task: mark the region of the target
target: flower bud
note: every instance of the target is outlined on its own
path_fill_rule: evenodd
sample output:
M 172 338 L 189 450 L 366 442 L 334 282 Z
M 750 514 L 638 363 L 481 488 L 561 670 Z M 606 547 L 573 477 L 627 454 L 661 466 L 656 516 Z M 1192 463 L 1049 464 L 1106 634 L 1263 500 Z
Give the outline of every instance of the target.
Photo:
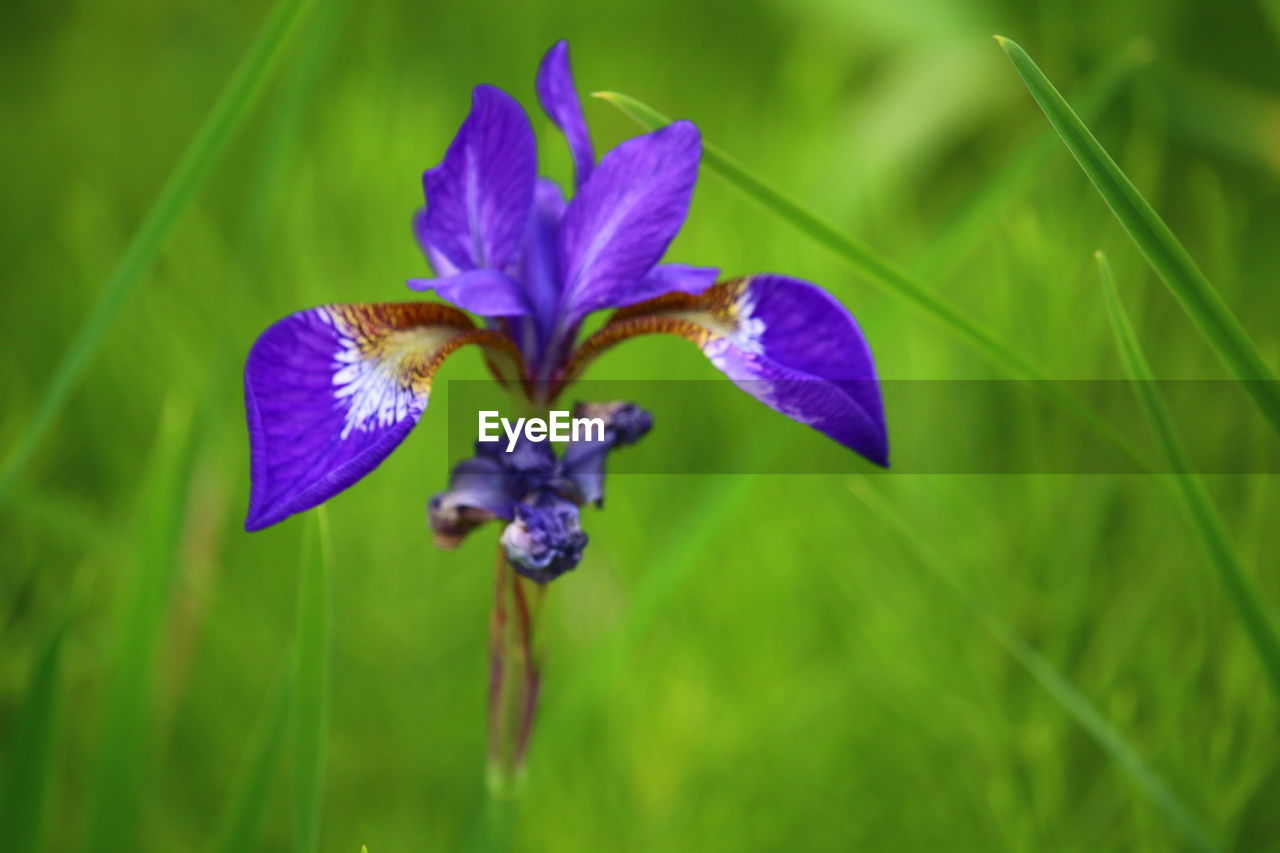
M 515 506 L 515 518 L 504 530 L 500 540 L 508 560 L 519 573 L 539 583 L 545 583 L 574 568 L 580 560 L 588 538 L 580 529 L 578 508 L 572 503 L 551 495 L 543 495 L 534 506 L 522 503 Z

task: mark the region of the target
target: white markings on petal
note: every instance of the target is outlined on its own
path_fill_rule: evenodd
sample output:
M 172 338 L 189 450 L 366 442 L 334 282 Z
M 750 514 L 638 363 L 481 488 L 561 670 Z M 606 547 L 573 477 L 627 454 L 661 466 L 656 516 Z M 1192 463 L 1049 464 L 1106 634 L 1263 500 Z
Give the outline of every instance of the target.
M 337 346 L 334 353 L 333 376 L 335 407 L 344 413 L 344 425 L 339 438 L 345 440 L 354 432 L 369 432 L 388 428 L 408 418 L 418 419 L 425 410 L 428 400 L 427 393 L 414 387 L 413 377 L 405 373 L 406 345 L 419 336 L 411 332 L 397 331 L 375 340 L 364 337 L 346 318 L 334 315 L 324 307 L 315 309 L 321 319 L 338 333 Z
M 727 372 L 726 356 L 729 352 L 730 342 L 728 338 L 722 336 L 712 335 L 702 347 L 703 352 L 715 367 L 723 372 Z
M 764 365 L 768 363 L 763 339 L 767 328 L 764 318 L 756 315 L 757 299 L 751 288 L 747 285 L 726 313 L 725 321 L 702 324 L 711 333 L 701 348 L 714 367 L 726 374 L 735 384 L 772 408 L 799 423 L 812 426 L 821 420 L 794 400 L 794 392 L 802 389 L 805 379 L 779 379 L 775 381 L 764 377 Z M 789 389 L 780 389 L 779 382 L 793 384 Z M 782 390 L 791 390 L 792 394 L 783 394 Z
M 767 327 L 763 318 L 755 316 L 756 298 L 749 286 L 736 303 L 736 323 L 730 334 L 733 344 L 746 354 L 757 355 L 764 353 L 762 337 Z
M 691 313 L 688 318 L 702 325 L 710 334 L 701 349 L 716 368 L 731 374 L 742 371 L 732 371 L 729 358 L 751 361 L 751 357 L 764 354 L 763 336 L 766 330 L 765 320 L 755 315 L 757 298 L 747 286 L 732 303 L 722 319 Z

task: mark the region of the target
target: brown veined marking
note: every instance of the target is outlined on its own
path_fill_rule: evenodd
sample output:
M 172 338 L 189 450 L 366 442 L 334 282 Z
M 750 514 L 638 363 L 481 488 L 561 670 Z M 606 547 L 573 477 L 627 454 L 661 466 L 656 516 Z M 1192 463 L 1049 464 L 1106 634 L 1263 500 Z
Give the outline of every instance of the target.
M 477 329 L 469 317 L 458 309 L 437 303 L 409 302 L 400 303 L 332 304 L 321 307 L 338 332 L 356 345 L 363 357 L 380 360 L 396 360 L 394 375 L 398 384 L 418 395 L 428 396 L 435 373 L 445 358 L 464 345 L 475 343 L 484 347 L 489 368 L 502 378 L 495 362 L 505 357 L 517 377 L 522 373 L 521 357 L 514 345 L 507 337 L 491 330 Z
M 396 331 L 408 330 L 415 327 L 440 326 L 464 330 L 476 328 L 467 315 L 455 308 L 437 303 L 417 302 L 401 303 L 375 303 L 329 304 L 322 307 L 335 326 L 343 335 L 360 343 L 374 345 L 378 339 Z
M 617 310 L 604 327 L 588 338 L 575 349 L 566 366 L 561 384 L 566 384 L 579 376 L 586 366 L 603 351 L 623 340 L 643 334 L 673 334 L 687 339 L 703 350 L 714 340 L 727 336 L 736 330 L 739 307 L 752 278 L 743 277 L 718 283 L 699 295 L 672 293 Z
M 457 334 L 450 338 L 434 351 L 424 363 L 413 371 L 415 377 L 424 384 L 414 386 L 415 392 L 425 393 L 429 392 L 432 380 L 441 363 L 452 353 L 463 346 L 470 344 L 478 344 L 486 350 L 486 359 L 499 381 L 504 381 L 500 371 L 494 370 L 493 355 L 508 358 L 516 376 L 522 374 L 521 356 L 510 339 L 495 331 L 484 329 L 473 329 Z

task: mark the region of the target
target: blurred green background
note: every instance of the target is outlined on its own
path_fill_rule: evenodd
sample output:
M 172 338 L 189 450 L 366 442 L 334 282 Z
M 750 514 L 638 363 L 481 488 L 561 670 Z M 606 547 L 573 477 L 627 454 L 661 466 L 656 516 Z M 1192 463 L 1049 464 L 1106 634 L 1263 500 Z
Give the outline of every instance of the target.
M 280 315 L 321 302 L 408 299 L 402 280 L 426 271 L 408 230 L 422 170 L 438 162 L 480 81 L 503 86 L 529 107 L 547 174 L 570 174 L 564 144 L 533 103 L 533 75 L 543 50 L 567 37 L 581 90 L 617 89 L 700 125 L 706 138 L 890 257 L 1062 379 L 1123 378 L 1091 255 L 1104 248 L 1159 376 L 1222 379 L 1225 371 L 1056 139 L 990 34 L 1017 38 L 1065 93 L 1191 251 L 1274 366 L 1280 353 L 1280 15 L 1250 1 L 751 0 L 734 4 L 538 2 L 501 6 L 320 0 L 289 42 L 262 98 L 118 315 L 75 390 L 0 510 L 0 849 L 204 851 L 261 811 L 261 850 L 294 849 L 309 760 L 321 764 L 320 850 L 381 853 L 482 847 L 484 714 L 493 536 L 485 529 L 452 554 L 434 551 L 424 523 L 424 501 L 444 484 L 446 380 L 414 436 L 379 470 L 326 507 L 332 545 L 329 706 L 280 700 L 324 685 L 291 680 L 302 569 L 316 565 L 316 512 L 252 536 L 241 531 L 248 484 L 240 369 L 253 338 Z M 518 850 L 1177 850 L 1189 844 L 1188 819 L 1226 849 L 1280 850 L 1280 715 L 1258 659 L 1163 478 L 1131 476 L 633 476 L 614 479 L 607 511 L 584 514 L 592 541 L 582 566 L 550 587 L 542 716 L 512 840 Z M 14 448 L 128 241 L 269 12 L 262 2 L 10 0 L 0 14 L 4 285 L 0 450 Z M 966 346 L 707 173 L 671 258 L 739 274 L 774 269 L 822 283 L 856 312 L 887 379 L 1000 377 Z M 1262 598 L 1280 601 L 1280 499 L 1275 476 L 1232 476 L 1207 483 Z M 683 341 L 632 341 L 597 363 L 592 378 L 712 378 L 719 375 Z M 662 431 L 647 441 L 782 455 L 802 427 L 775 417 L 749 435 Z M 585 105 L 600 150 L 638 131 L 622 114 L 594 99 Z M 889 411 L 891 442 L 904 449 L 951 429 L 948 416 L 902 423 Z M 973 452 L 1002 455 L 1020 428 L 993 410 Z M 1201 412 L 1225 437 L 1259 417 L 1242 394 L 1235 409 Z M 440 380 L 483 377 L 479 355 L 461 353 Z M 1146 423 L 1117 424 L 1140 447 L 1154 448 Z

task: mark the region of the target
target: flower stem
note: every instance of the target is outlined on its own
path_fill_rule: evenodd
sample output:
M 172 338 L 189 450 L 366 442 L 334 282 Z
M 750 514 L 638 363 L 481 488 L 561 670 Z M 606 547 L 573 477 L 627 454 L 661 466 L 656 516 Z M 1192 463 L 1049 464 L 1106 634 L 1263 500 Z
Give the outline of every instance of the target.
M 532 732 L 540 684 L 540 661 L 536 629 L 544 588 L 514 571 L 499 547 L 495 573 L 495 594 L 490 629 L 489 745 L 487 780 L 490 796 L 496 800 L 512 800 L 518 797 L 524 778 L 524 761 Z

